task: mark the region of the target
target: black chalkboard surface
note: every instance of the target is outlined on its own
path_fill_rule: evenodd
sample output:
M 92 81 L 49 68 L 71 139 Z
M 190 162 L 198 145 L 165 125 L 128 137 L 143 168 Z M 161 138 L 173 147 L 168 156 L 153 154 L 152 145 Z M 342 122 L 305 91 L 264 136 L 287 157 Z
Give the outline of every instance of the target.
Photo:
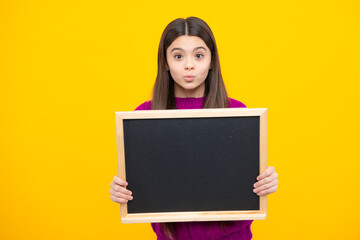
M 133 200 L 121 205 L 121 219 L 123 223 L 144 222 L 204 221 L 225 220 L 265 219 L 266 215 L 266 197 L 260 197 L 253 193 L 253 185 L 256 181 L 256 177 L 266 168 L 266 109 L 240 109 L 233 109 L 167 110 L 152 111 L 116 112 L 116 118 L 119 170 L 119 176 L 130 184 L 126 187 L 133 192 Z

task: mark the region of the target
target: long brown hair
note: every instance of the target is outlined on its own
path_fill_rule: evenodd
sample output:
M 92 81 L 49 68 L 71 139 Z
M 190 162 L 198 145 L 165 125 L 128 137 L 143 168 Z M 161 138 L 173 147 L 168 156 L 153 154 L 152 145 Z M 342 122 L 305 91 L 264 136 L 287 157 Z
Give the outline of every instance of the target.
M 186 18 L 178 18 L 169 23 L 165 29 L 161 37 L 158 53 L 158 71 L 156 80 L 153 91 L 153 96 L 151 104 L 153 110 L 158 109 L 176 109 L 176 106 L 174 90 L 174 82 L 169 71 L 167 69 L 166 50 L 177 37 L 185 35 L 200 37 L 211 51 L 211 66 L 207 77 L 205 80 L 205 91 L 204 93 L 205 99 L 203 108 L 224 108 L 228 107 L 228 95 L 223 80 L 221 72 L 218 51 L 213 33 L 207 23 L 196 17 L 190 17 Z M 176 239 L 174 233 L 176 230 L 176 223 L 162 223 L 161 226 L 162 231 L 168 238 L 172 240 Z M 227 222 L 219 222 L 222 231 L 224 231 Z M 211 232 L 211 225 L 209 222 L 208 227 Z
M 178 18 L 169 23 L 162 34 L 159 46 L 158 55 L 158 71 L 153 91 L 153 95 L 151 104 L 153 110 L 158 109 L 176 109 L 176 106 L 174 90 L 174 81 L 170 73 L 167 68 L 166 50 L 177 37 L 185 35 L 200 37 L 211 51 L 211 67 L 207 77 L 205 80 L 205 100 L 203 108 L 226 108 L 228 105 L 228 98 L 221 72 L 218 51 L 213 33 L 207 23 L 196 17 L 190 17 L 186 18 Z

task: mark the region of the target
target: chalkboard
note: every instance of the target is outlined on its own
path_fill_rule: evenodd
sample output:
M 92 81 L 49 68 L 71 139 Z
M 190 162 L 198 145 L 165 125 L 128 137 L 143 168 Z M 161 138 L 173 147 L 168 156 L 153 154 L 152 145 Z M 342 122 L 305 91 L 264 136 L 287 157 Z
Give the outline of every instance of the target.
M 253 185 L 256 181 L 256 177 L 266 168 L 266 127 L 267 123 L 266 114 L 266 109 L 250 109 L 239 108 L 235 109 L 165 110 L 125 112 L 116 112 L 116 118 L 119 176 L 130 184 L 126 187 L 133 192 L 133 199 L 126 204 L 121 204 L 121 219 L 122 223 L 153 222 L 199 221 L 228 220 L 264 219 L 266 215 L 266 197 L 256 195 L 253 191 Z

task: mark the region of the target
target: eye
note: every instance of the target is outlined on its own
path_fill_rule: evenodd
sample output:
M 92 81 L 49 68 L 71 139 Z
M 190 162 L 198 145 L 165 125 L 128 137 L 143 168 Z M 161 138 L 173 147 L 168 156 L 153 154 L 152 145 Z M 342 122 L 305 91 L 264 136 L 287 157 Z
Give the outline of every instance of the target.
M 205 56 L 202 54 L 196 54 L 196 57 L 199 58 L 203 58 Z
M 178 54 L 173 57 L 176 59 L 180 59 L 181 57 L 182 56 Z

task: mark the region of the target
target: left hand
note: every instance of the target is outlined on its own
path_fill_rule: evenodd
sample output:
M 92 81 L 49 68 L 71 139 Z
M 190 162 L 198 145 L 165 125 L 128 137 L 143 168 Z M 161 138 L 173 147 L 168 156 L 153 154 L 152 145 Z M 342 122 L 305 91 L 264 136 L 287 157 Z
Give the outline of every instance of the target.
M 268 167 L 264 172 L 257 177 L 257 181 L 258 180 L 253 186 L 254 186 L 254 190 L 253 190 L 258 196 L 267 195 L 274 192 L 278 189 L 278 175 L 275 171 L 274 167 Z

